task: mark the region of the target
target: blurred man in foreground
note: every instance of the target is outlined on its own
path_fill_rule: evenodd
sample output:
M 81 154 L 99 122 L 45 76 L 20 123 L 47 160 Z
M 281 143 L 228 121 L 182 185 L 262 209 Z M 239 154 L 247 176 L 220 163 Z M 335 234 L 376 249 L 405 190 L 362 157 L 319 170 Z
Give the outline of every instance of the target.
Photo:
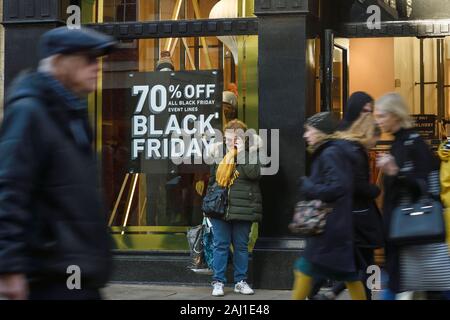
M 10 299 L 100 299 L 99 289 L 107 282 L 110 271 L 110 240 L 100 194 L 98 176 L 92 144 L 92 135 L 88 122 L 86 95 L 95 90 L 99 68 L 97 58 L 112 52 L 116 44 L 113 38 L 96 32 L 82 29 L 76 30 L 61 27 L 47 32 L 42 36 L 39 47 L 41 61 L 37 72 L 20 76 L 11 87 L 6 101 L 5 116 L 0 132 L 0 295 Z

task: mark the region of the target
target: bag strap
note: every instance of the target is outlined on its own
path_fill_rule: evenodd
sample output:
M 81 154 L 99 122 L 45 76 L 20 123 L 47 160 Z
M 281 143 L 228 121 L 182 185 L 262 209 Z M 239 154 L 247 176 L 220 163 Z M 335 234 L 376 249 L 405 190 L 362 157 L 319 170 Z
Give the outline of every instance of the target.
M 404 164 L 409 161 L 412 165 L 412 170 L 414 170 L 416 166 L 416 161 L 414 160 L 413 151 L 412 147 L 414 146 L 416 142 L 416 138 L 422 139 L 418 133 L 410 133 L 407 140 L 402 144 L 405 146 L 406 154 L 406 156 L 404 160 Z M 430 176 L 433 172 L 434 171 L 430 171 L 427 176 L 426 179 L 421 179 L 417 181 L 417 185 L 420 191 L 421 197 L 422 198 L 426 198 L 432 196 L 430 184 Z M 418 137 L 411 137 L 411 135 L 418 135 Z M 412 141 L 409 144 L 408 141 Z

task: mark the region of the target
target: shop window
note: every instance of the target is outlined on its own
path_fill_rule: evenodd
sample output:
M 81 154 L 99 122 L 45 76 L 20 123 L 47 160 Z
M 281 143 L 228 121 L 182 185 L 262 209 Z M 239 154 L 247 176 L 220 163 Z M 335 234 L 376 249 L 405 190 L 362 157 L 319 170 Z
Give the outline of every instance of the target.
M 137 0 L 104 0 L 104 7 L 103 11 L 104 13 L 103 22 L 118 22 L 137 21 Z
M 397 9 L 397 0 L 384 0 L 384 3 L 391 7 L 391 8 L 396 9 Z
M 102 0 L 103 4 L 103 22 L 137 21 L 182 20 L 206 19 L 211 18 L 236 18 L 239 16 L 245 16 L 244 8 L 251 6 L 253 8 L 253 0 Z
M 221 113 L 220 129 L 225 122 L 225 118 L 236 117 L 246 122 L 249 127 L 257 130 L 258 122 L 257 58 L 257 36 L 231 36 L 220 40 L 216 37 L 151 39 L 133 40 L 133 46 L 128 42 L 122 42 L 118 51 L 103 59 L 101 80 L 96 98 L 90 101 L 91 109 L 97 116 L 95 125 L 97 136 L 97 148 L 101 164 L 103 185 L 107 203 L 109 208 L 109 223 L 119 249 L 148 250 L 188 250 L 185 233 L 188 228 L 202 223 L 201 202 L 206 190 L 210 169 L 207 164 L 177 165 L 173 164 L 170 159 L 159 161 L 157 165 L 141 158 L 138 168 L 133 164 L 132 157 L 131 133 L 132 127 L 131 117 L 136 107 L 136 97 L 133 97 L 129 79 L 133 77 L 144 79 L 154 77 L 162 54 L 170 56 L 175 72 L 187 71 L 192 73 L 193 77 L 185 76 L 186 83 L 197 81 L 196 71 L 217 71 L 220 76 L 220 101 L 223 91 L 233 92 L 237 99 L 235 114 L 228 112 L 234 109 L 226 103 L 218 102 Z M 168 94 L 176 95 L 177 90 L 167 89 Z

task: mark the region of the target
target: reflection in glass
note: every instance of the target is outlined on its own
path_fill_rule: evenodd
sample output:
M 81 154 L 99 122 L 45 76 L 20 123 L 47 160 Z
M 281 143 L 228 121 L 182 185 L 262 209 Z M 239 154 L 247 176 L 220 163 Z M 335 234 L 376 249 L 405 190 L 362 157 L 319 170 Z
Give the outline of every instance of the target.
M 343 70 L 343 57 L 341 49 L 334 47 L 333 71 L 332 94 L 332 106 L 333 112 L 341 118 L 342 118 L 343 114 Z

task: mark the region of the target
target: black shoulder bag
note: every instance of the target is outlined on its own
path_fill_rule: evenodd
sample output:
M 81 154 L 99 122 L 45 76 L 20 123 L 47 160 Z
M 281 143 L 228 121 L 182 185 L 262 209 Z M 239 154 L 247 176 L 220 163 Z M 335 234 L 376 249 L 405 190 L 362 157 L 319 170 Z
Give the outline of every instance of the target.
M 424 195 L 415 201 L 411 201 L 406 204 L 398 206 L 392 213 L 390 224 L 390 229 L 388 237 L 390 242 L 397 245 L 416 245 L 441 242 L 445 241 L 446 234 L 444 217 L 443 212 L 443 207 L 439 200 L 435 200 L 431 195 L 439 196 L 440 188 L 439 171 L 435 170 L 429 174 L 427 184 L 427 190 L 423 191 Z
M 202 210 L 206 216 L 213 218 L 221 218 L 225 215 L 226 209 L 228 205 L 228 188 L 222 187 L 215 182 L 212 186 L 208 188 L 207 192 L 203 200 L 202 206 Z

